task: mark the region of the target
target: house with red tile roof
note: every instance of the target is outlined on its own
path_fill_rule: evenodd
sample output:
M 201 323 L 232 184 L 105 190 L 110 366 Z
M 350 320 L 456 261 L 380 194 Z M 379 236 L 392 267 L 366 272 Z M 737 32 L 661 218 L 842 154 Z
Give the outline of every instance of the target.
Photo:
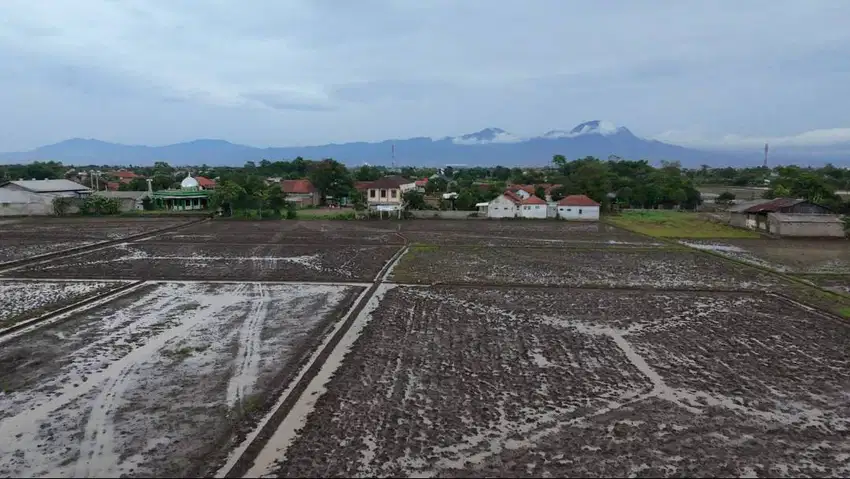
M 508 190 L 501 195 L 490 201 L 487 207 L 487 217 L 496 219 L 503 218 L 515 218 L 519 216 L 519 210 L 522 204 L 522 199 L 512 191 Z
M 104 176 L 117 179 L 121 183 L 126 184 L 130 183 L 133 179 L 138 178 L 145 178 L 131 171 L 121 170 L 117 171 L 106 172 Z
M 558 218 L 570 220 L 583 220 L 598 221 L 600 212 L 600 204 L 585 195 L 568 195 L 557 203 L 557 212 Z
M 286 193 L 286 199 L 295 203 L 300 206 L 318 206 L 321 201 L 321 196 L 319 190 L 315 188 L 311 181 L 307 179 L 300 179 L 296 180 L 281 180 L 281 189 Z
M 201 176 L 196 176 L 194 177 L 198 184 L 199 188 L 203 190 L 214 190 L 216 187 L 216 183 L 214 180 Z
M 532 195 L 522 201 L 520 208 L 520 217 L 534 219 L 546 219 L 548 215 L 548 206 L 546 201 L 532 194 Z

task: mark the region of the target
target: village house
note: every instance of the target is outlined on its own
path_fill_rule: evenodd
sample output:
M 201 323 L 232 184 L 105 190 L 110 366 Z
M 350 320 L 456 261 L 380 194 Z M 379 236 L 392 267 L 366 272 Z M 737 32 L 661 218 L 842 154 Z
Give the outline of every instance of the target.
M 519 208 L 522 203 L 522 199 L 513 192 L 508 190 L 501 195 L 490 201 L 487 207 L 487 214 L 488 218 L 500 219 L 501 218 L 515 218 L 519 216 Z
M 731 208 L 729 214 L 729 224 L 738 227 L 763 231 L 767 233 L 783 236 L 816 237 L 844 237 L 843 223 L 838 215 L 833 214 L 829 208 L 803 199 L 783 198 L 777 198 Z
M 402 195 L 409 191 L 417 191 L 423 193 L 425 192 L 425 187 L 429 181 L 428 178 L 412 181 L 401 185 L 401 189 Z
M 571 220 L 598 220 L 600 213 L 600 204 L 585 195 L 568 195 L 557 203 L 557 217 L 562 219 Z
M 66 179 L 57 179 L 55 180 L 22 180 L 8 182 L 0 186 L 0 216 L 35 215 L 53 215 L 53 200 L 58 197 L 77 199 L 89 196 L 93 192 L 90 188 Z
M 548 210 L 546 201 L 534 195 L 530 195 L 528 198 L 521 200 L 520 217 L 532 219 L 546 219 L 548 215 Z
M 195 176 L 194 178 L 198 183 L 199 189 L 204 190 L 215 190 L 216 186 L 215 180 L 210 179 L 203 176 Z
M 366 199 L 369 209 L 381 212 L 389 212 L 400 211 L 403 206 L 403 202 L 401 186 L 410 182 L 401 176 L 394 175 L 392 176 L 386 176 L 370 183 L 366 191 Z
M 119 181 L 117 183 L 125 184 L 129 184 L 133 179 L 140 178 L 145 178 L 131 171 L 123 170 L 119 170 L 117 171 L 111 171 L 104 174 L 107 178 L 113 178 Z
M 319 190 L 315 188 L 311 181 L 307 179 L 301 179 L 297 180 L 281 180 L 281 190 L 286 194 L 286 200 L 292 202 L 302 207 L 309 206 L 318 206 L 321 201 L 321 196 Z

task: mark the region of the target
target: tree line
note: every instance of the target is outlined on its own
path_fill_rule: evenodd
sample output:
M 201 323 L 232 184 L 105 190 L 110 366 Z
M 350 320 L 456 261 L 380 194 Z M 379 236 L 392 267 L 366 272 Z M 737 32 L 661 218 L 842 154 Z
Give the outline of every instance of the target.
M 387 167 L 367 165 L 350 168 L 332 159 L 314 160 L 299 158 L 291 160 L 248 162 L 240 167 L 219 167 L 204 165 L 192 167 L 175 167 L 165 162 L 157 162 L 151 166 L 130 166 L 126 169 L 151 179 L 155 190 L 176 188 L 190 169 L 193 175 L 217 179 L 216 200 L 230 208 L 263 210 L 279 214 L 286 211 L 285 195 L 265 180 L 269 178 L 292 179 L 308 178 L 321 194 L 323 200 L 346 198 L 356 205 L 366 201 L 354 190 L 355 183 L 375 180 L 388 174 L 397 174 L 412 179 L 428 178 L 424 195 L 437 197 L 443 193 L 458 193 L 452 201 L 444 203 L 443 207 L 471 210 L 478 203 L 492 200 L 511 184 L 536 185 L 535 194 L 542 197 L 547 193 L 541 185 L 561 185 L 549 190 L 550 198 L 556 201 L 569 194 L 585 194 L 600 203 L 636 208 L 676 207 L 690 209 L 701 203 L 698 187 L 707 185 L 737 187 L 763 187 L 765 198 L 790 196 L 803 198 L 826 205 L 838 211 L 846 211 L 850 205 L 835 193 L 840 190 L 850 190 L 850 170 L 828 165 L 821 167 L 780 166 L 772 168 L 711 168 L 706 165 L 693 169 L 683 168 L 678 162 L 663 162 L 657 167 L 645 160 L 599 159 L 591 156 L 570 160 L 562 155 L 554 155 L 549 165 L 537 168 L 504 167 L 436 168 L 404 167 L 393 170 Z M 20 165 L 0 165 L 0 180 L 62 178 L 76 171 L 100 170 L 104 173 L 119 167 L 104 165 L 92 165 L 70 168 L 58 162 L 49 161 Z M 120 185 L 119 189 L 141 191 L 147 189 L 147 182 L 140 178 Z M 424 199 L 410 198 L 425 209 Z

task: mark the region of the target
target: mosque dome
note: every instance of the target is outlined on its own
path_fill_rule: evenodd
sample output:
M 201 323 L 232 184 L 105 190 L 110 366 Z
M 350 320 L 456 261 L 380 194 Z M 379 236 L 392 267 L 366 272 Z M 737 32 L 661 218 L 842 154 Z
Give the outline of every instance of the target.
M 199 184 L 197 180 L 190 175 L 181 181 L 181 188 L 185 189 L 198 188 Z

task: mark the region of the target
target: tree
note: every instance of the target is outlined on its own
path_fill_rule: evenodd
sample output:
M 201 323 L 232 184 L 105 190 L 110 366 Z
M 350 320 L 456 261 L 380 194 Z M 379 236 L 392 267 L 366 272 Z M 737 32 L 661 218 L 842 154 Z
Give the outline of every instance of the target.
M 269 196 L 269 190 L 266 188 L 262 188 L 253 192 L 252 196 L 256 200 L 258 207 L 258 211 L 260 219 L 262 219 L 263 210 L 267 203 Z
M 405 210 L 420 210 L 425 208 L 426 204 L 424 196 L 421 192 L 414 190 L 406 191 L 402 196 L 404 203 Z
M 425 186 L 425 190 L 426 194 L 433 195 L 431 194 L 446 192 L 448 187 L 448 183 L 446 179 L 441 177 L 437 177 L 430 180 Z
M 565 197 L 566 195 L 564 186 L 560 186 L 553 188 L 550 190 L 550 194 L 552 201 L 559 201 Z
M 286 208 L 288 202 L 286 200 L 286 194 L 278 183 L 276 183 L 269 186 L 268 191 L 268 195 L 266 199 L 268 207 L 275 212 L 276 215 L 280 215 L 280 212 Z
M 245 194 L 245 190 L 241 185 L 229 180 L 223 180 L 218 183 L 214 192 L 210 198 L 210 203 L 213 208 L 222 208 L 226 205 L 228 207 L 229 213 L 232 217 L 233 211 L 233 204 L 239 200 L 241 196 Z
M 552 163 L 561 173 L 565 175 L 569 174 L 569 170 L 568 161 L 564 155 L 557 154 L 553 156 Z
M 544 199 L 546 198 L 545 188 L 541 186 L 536 186 L 534 190 L 534 194 L 539 198 Z
M 730 192 L 726 191 L 717 196 L 715 202 L 719 204 L 728 204 L 735 200 L 736 196 L 736 195 Z
M 326 159 L 313 166 L 308 176 L 313 185 L 318 189 L 322 196 L 323 202 L 328 197 L 333 197 L 338 198 L 347 194 L 353 186 L 353 182 L 348 170 L 344 165 L 332 159 Z
M 358 190 L 352 190 L 350 194 L 351 201 L 355 211 L 360 212 L 366 210 L 367 204 L 365 196 L 363 192 Z

